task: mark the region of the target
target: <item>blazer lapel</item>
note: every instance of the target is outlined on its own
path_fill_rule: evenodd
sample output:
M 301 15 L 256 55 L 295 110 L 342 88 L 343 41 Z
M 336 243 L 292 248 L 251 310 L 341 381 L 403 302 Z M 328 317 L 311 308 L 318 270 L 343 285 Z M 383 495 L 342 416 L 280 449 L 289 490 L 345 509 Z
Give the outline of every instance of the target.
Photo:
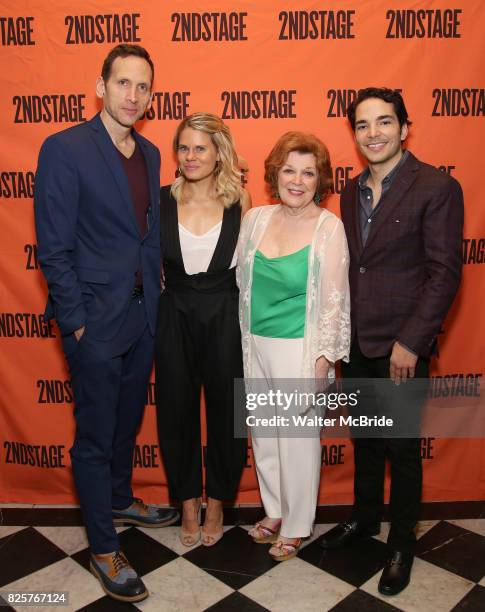
M 362 244 L 359 217 L 359 200 L 358 177 L 349 184 L 349 191 L 345 193 L 345 200 L 343 204 L 348 210 L 346 214 L 350 217 L 349 231 L 347 231 L 347 237 L 349 244 L 349 249 L 359 258 L 362 251 Z
M 353 194 L 351 194 L 352 200 L 352 217 L 353 229 L 354 245 L 356 250 L 360 257 L 363 250 L 363 246 L 361 233 L 359 208 L 360 206 L 359 193 L 358 178 L 354 184 Z
M 121 160 L 119 159 L 119 155 L 107 131 L 102 122 L 99 113 L 90 122 L 93 137 L 115 180 L 118 186 L 123 203 L 127 209 L 128 215 L 139 235 L 139 226 L 135 215 L 134 204 L 131 195 L 131 191 L 127 177 L 123 169 Z
M 139 136 L 137 132 L 133 130 L 132 134 L 140 147 L 145 159 L 147 170 L 149 184 L 150 198 L 150 210 L 148 213 L 148 219 L 153 221 L 148 223 L 147 235 L 155 225 L 154 222 L 160 214 L 159 205 L 160 189 L 158 168 L 156 166 L 156 159 L 154 155 L 151 155 L 147 144 Z
M 396 210 L 403 200 L 412 185 L 416 179 L 419 166 L 415 157 L 409 153 L 409 157 L 398 172 L 385 196 L 385 199 L 378 213 L 372 223 L 367 241 L 364 248 L 364 251 L 368 250 L 377 236 L 382 232 L 387 221 Z

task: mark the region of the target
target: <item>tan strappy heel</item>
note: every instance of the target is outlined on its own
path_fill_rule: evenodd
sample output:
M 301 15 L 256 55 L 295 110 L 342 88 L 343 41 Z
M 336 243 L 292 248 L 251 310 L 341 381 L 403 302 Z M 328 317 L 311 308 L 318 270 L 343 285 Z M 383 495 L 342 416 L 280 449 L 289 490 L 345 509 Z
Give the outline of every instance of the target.
M 201 531 L 200 529 L 195 533 L 184 531 L 181 524 L 179 532 L 179 538 L 182 544 L 187 547 L 192 547 L 200 541 L 201 537 Z M 199 497 L 198 502 L 197 519 L 200 526 L 201 517 L 201 513 L 202 501 Z

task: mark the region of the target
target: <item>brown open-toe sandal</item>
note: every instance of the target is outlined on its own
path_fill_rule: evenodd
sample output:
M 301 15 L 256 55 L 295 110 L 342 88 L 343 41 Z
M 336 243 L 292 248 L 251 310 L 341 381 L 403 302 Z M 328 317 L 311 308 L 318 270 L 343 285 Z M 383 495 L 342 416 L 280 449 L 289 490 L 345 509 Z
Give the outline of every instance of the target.
M 251 537 L 255 543 L 262 544 L 277 542 L 276 541 L 278 537 L 281 526 L 281 519 L 273 529 L 265 525 L 260 522 L 256 523 L 252 529 L 248 532 Z
M 270 548 L 269 553 L 272 558 L 276 561 L 284 561 L 289 560 L 293 558 L 298 554 L 299 548 L 301 544 L 301 538 L 298 538 L 295 543 L 286 542 L 279 540 Z

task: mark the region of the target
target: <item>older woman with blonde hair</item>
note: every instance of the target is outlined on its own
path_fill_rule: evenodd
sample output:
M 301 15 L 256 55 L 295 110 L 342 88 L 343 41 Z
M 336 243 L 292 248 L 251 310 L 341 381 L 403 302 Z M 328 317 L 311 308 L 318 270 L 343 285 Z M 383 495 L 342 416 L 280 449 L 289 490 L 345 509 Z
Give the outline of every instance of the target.
M 173 147 L 178 163 L 177 177 L 174 183 L 161 189 L 161 241 L 165 285 L 160 301 L 156 341 L 156 398 L 160 444 L 171 497 L 182 502 L 183 511 L 180 538 L 184 545 L 193 546 L 202 538 L 202 545 L 213 546 L 222 536 L 223 513 L 222 501 L 235 498 L 246 455 L 246 440 L 234 438 L 234 379 L 243 377 L 240 333 L 237 313 L 238 291 L 235 279 L 236 249 L 242 214 L 250 205 L 249 196 L 243 188 L 235 150 L 229 129 L 217 116 L 207 113 L 195 113 L 182 121 L 175 133 Z M 207 447 L 204 463 L 201 443 L 200 416 L 201 385 L 203 386 L 206 406 Z M 206 470 L 205 488 L 207 507 L 202 531 L 199 524 L 203 490 L 202 463 Z
M 341 359 L 348 360 L 350 335 L 348 269 L 349 259 L 344 227 L 336 216 L 318 205 L 332 185 L 332 171 L 328 150 L 320 140 L 311 134 L 288 132 L 279 139 L 265 162 L 265 179 L 273 195 L 281 204 L 254 208 L 245 216 L 238 246 L 238 279 L 240 290 L 240 310 L 245 376 L 249 385 L 254 380 L 266 381 L 269 389 L 284 379 L 323 379 L 322 385 L 334 376 L 334 363 Z M 252 443 L 260 489 L 266 517 L 248 532 L 256 543 L 272 543 L 269 553 L 277 561 L 288 560 L 296 555 L 302 539 L 310 535 L 314 519 L 319 485 L 321 447 L 318 427 L 313 436 L 303 438 L 282 423 L 271 436 L 253 429 Z M 274 411 L 278 417 L 283 413 L 277 406 Z

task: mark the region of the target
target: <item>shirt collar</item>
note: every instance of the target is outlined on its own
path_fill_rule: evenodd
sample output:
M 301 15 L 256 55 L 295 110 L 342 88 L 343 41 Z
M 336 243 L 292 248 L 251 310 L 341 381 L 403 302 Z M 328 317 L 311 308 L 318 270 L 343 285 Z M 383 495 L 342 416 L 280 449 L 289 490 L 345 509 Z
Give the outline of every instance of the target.
M 382 184 L 391 182 L 399 170 L 405 162 L 409 156 L 408 150 L 405 150 L 399 161 L 382 180 Z M 361 190 L 368 189 L 366 183 L 370 173 L 369 167 L 366 167 L 359 177 L 358 181 L 358 185 Z

